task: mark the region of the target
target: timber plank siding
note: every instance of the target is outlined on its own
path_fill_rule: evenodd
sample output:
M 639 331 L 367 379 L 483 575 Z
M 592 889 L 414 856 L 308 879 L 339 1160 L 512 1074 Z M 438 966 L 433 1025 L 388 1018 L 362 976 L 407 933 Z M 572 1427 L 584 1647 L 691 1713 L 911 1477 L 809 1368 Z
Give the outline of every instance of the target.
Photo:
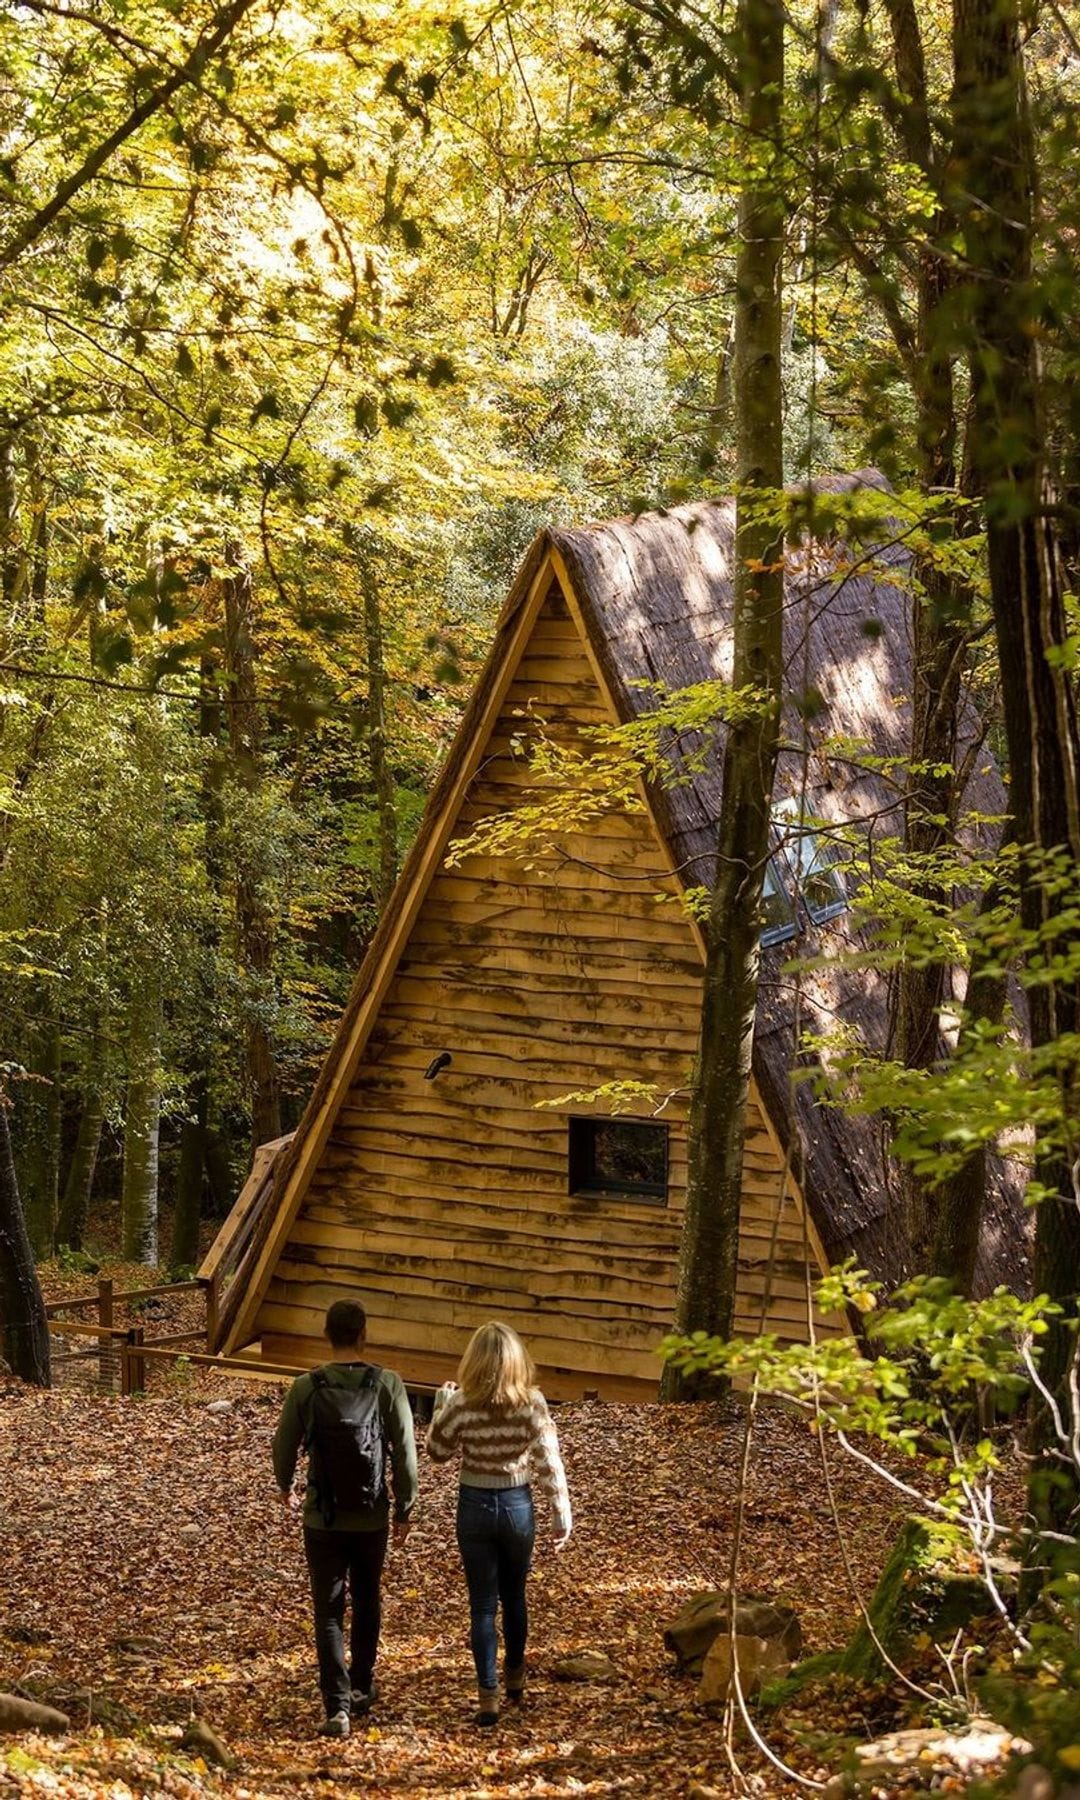
M 701 959 L 664 846 L 644 806 L 598 822 L 597 833 L 564 839 L 562 860 L 476 857 L 433 874 L 254 1320 L 265 1354 L 314 1361 L 325 1305 L 351 1289 L 364 1299 L 373 1354 L 416 1381 L 449 1374 L 471 1331 L 494 1313 L 520 1329 L 538 1358 L 548 1393 L 567 1398 L 591 1389 L 614 1398 L 652 1398 L 660 1371 L 655 1349 L 670 1321 L 686 1174 L 686 1089 L 697 1035 Z M 588 727 L 615 721 L 567 604 L 553 583 L 510 681 L 457 816 L 456 837 L 479 820 L 537 794 L 521 744 L 541 731 L 556 744 L 589 753 Z M 801 1204 L 756 1099 L 749 1110 L 738 1313 L 740 1329 L 771 1328 L 784 1338 L 805 1336 L 806 1231 Z M 614 1080 L 649 1082 L 667 1101 L 659 1118 L 669 1132 L 667 1200 L 568 1191 L 568 1116 L 609 1113 L 606 1103 L 565 1103 L 566 1094 Z M 424 1073 L 442 1050 L 452 1062 L 431 1082 Z
M 657 685 L 672 690 L 730 678 L 733 611 L 734 501 L 721 498 L 586 526 L 541 531 L 523 561 L 389 905 L 385 907 L 299 1127 L 274 1157 L 258 1195 L 236 1208 L 220 1234 L 238 1271 L 222 1292 L 215 1346 L 232 1353 L 260 1339 L 268 1359 L 309 1364 L 319 1359 L 325 1301 L 351 1288 L 371 1307 L 372 1352 L 420 1383 L 446 1378 L 473 1326 L 498 1309 L 526 1333 L 552 1397 L 646 1398 L 657 1391 L 656 1345 L 671 1315 L 686 1175 L 686 1085 L 696 1044 L 703 958 L 701 932 L 680 906 L 680 890 L 709 882 L 716 856 L 725 732 L 718 725 L 675 786 L 630 794 L 540 858 L 473 857 L 448 868 L 447 850 L 483 820 L 556 791 L 530 771 L 522 745 L 542 729 L 556 743 L 589 750 L 589 728 L 639 720 L 655 706 Z M 807 1337 L 806 1278 L 848 1257 L 889 1285 L 910 1271 L 880 1121 L 819 1104 L 813 1082 L 791 1082 L 798 1032 L 844 1031 L 888 1054 L 889 986 L 855 914 L 821 919 L 790 891 L 793 940 L 763 945 L 742 1189 L 736 1330 Z M 909 742 L 912 671 L 910 552 L 885 518 L 877 548 L 827 535 L 803 545 L 785 571 L 784 645 L 788 668 L 813 678 L 823 706 L 811 722 L 789 707 L 776 794 L 834 825 L 900 834 L 903 796 L 882 771 Z M 567 1094 L 621 1078 L 656 1084 L 670 1138 L 666 1199 L 569 1193 L 567 1114 L 605 1116 L 604 1101 L 565 1103 Z M 1029 1291 L 1029 1225 L 1022 1169 L 991 1156 L 975 1289 Z M 963 806 L 985 822 L 1007 812 L 1007 796 L 973 710 L 961 733 L 970 771 Z M 882 476 L 871 469 L 822 481 L 827 493 L 888 492 Z M 818 759 L 834 733 L 868 746 L 870 762 Z M 815 961 L 796 989 L 785 964 L 805 950 Z M 433 1081 L 424 1074 L 444 1049 L 452 1060 Z M 857 966 L 833 949 L 858 949 Z

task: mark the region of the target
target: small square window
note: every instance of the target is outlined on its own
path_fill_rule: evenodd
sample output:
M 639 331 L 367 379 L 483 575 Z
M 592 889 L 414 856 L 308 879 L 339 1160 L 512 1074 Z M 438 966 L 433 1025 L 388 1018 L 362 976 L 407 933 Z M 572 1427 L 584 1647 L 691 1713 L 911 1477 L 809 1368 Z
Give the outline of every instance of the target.
M 666 1202 L 668 1173 L 668 1130 L 667 1125 L 606 1118 L 570 1118 L 569 1123 L 569 1189 L 571 1193 L 627 1197 L 650 1202 Z

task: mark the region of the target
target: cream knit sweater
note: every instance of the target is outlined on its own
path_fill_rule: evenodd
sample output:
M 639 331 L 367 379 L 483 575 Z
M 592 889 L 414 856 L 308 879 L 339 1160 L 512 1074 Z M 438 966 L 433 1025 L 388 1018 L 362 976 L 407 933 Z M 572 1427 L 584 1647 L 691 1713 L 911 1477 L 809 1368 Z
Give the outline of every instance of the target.
M 543 1395 L 535 1389 L 529 1404 L 507 1412 L 468 1406 L 460 1389 L 449 1396 L 436 1413 L 428 1433 L 427 1451 L 436 1462 L 448 1461 L 459 1450 L 462 1456 L 460 1485 L 500 1490 L 535 1482 L 548 1501 L 556 1534 L 568 1536 L 572 1525 L 571 1506 L 555 1428 Z

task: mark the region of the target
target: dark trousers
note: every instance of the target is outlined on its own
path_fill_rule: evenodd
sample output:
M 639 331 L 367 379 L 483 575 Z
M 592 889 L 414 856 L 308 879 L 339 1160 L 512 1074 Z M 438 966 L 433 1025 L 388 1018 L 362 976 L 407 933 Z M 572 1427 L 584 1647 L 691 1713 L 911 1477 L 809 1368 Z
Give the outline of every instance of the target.
M 370 1690 L 375 1665 L 381 1624 L 381 1579 L 388 1546 L 389 1527 L 368 1531 L 318 1530 L 305 1527 L 304 1540 L 311 1585 L 320 1688 L 328 1717 L 340 1711 L 350 1711 L 350 1689 Z M 351 1597 L 351 1669 L 346 1668 L 344 1622 L 347 1587 Z
M 457 1536 L 468 1588 L 470 1611 L 470 1639 L 479 1689 L 491 1692 L 497 1687 L 497 1610 L 501 1603 L 506 1667 L 516 1671 L 524 1661 L 528 1627 L 526 1582 L 531 1562 L 535 1531 L 534 1514 L 530 1488 L 523 1486 L 504 1490 L 463 1487 L 458 1491 Z

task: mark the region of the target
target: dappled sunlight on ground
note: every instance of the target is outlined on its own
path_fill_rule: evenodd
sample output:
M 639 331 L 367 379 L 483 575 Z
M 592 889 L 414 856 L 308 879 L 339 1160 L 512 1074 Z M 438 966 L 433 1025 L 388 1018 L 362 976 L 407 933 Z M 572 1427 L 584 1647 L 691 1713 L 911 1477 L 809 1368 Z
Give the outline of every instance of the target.
M 688 1593 L 726 1580 L 743 1414 L 710 1407 L 667 1409 L 580 1404 L 557 1414 L 576 1511 L 575 1539 L 559 1558 L 541 1533 L 530 1589 L 532 1672 L 526 1709 L 487 1734 L 475 1731 L 464 1595 L 453 1538 L 454 1474 L 421 1462 L 424 1505 L 409 1544 L 388 1561 L 379 1707 L 346 1744 L 330 1744 L 312 1735 L 319 1716 L 300 1529 L 274 1498 L 268 1449 L 280 1399 L 274 1390 L 242 1394 L 226 1411 L 208 1411 L 206 1391 L 128 1401 L 12 1389 L 0 1399 L 0 1488 L 5 1546 L 0 1631 L 4 1683 L 21 1682 L 70 1712 L 78 1737 L 40 1753 L 52 1770 L 94 1752 L 122 1787 L 79 1787 L 74 1773 L 51 1792 L 147 1791 L 147 1775 L 124 1777 L 111 1736 L 133 1737 L 165 1760 L 194 1710 L 219 1730 L 241 1762 L 230 1777 L 192 1765 L 161 1778 L 179 1794 L 185 1779 L 241 1796 L 302 1791 L 372 1795 L 683 1795 L 692 1776 L 729 1788 L 720 1724 L 693 1709 L 694 1683 L 672 1676 L 660 1632 Z M 810 1649 L 841 1640 L 856 1609 L 842 1579 L 815 1443 L 797 1419 L 763 1409 L 757 1434 L 740 1588 L 795 1605 Z M 869 1592 L 888 1541 L 890 1504 L 871 1495 L 854 1469 L 839 1468 L 836 1480 L 852 1554 Z M 556 1657 L 588 1647 L 608 1653 L 620 1678 L 608 1687 L 558 1683 L 549 1672 Z M 780 1777 L 771 1772 L 763 1792 L 781 1794 Z M 105 1739 L 86 1735 L 94 1720 L 105 1726 Z M 38 1786 L 25 1769 L 18 1792 Z

